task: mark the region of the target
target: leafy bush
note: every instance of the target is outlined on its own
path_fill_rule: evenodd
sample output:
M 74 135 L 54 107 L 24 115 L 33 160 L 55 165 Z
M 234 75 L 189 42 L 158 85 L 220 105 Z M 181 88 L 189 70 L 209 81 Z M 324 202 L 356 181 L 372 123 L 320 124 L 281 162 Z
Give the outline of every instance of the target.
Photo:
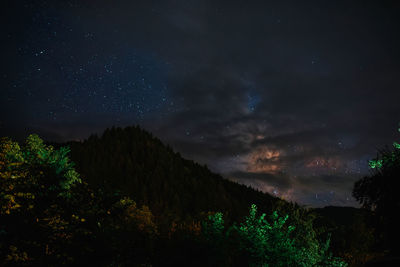
M 400 229 L 398 226 L 400 222 L 399 217 L 396 211 L 400 210 L 400 204 L 398 190 L 398 183 L 400 172 L 400 144 L 394 141 L 392 149 L 387 148 L 379 150 L 375 159 L 369 161 L 369 165 L 372 170 L 371 176 L 366 176 L 355 182 L 352 194 L 362 206 L 362 207 L 373 212 L 375 221 L 374 224 L 377 230 L 377 234 L 376 239 L 381 251 L 389 251 L 390 254 L 397 256 L 400 251 L 400 247 L 398 244 L 398 238 L 400 235 Z M 400 132 L 400 128 L 397 130 Z
M 253 204 L 248 215 L 243 222 L 238 225 L 235 223 L 224 233 L 224 223 L 221 212 L 209 216 L 208 221 L 204 222 L 203 233 L 210 246 L 218 247 L 220 249 L 228 249 L 235 248 L 230 255 L 232 263 L 248 264 L 250 266 L 347 266 L 346 263 L 337 258 L 333 258 L 328 251 L 329 245 L 329 237 L 326 242 L 321 244 L 315 237 L 306 239 L 306 243 L 299 242 L 292 237 L 295 231 L 295 226 L 287 225 L 288 215 L 281 218 L 275 210 L 270 217 L 270 223 L 265 218 L 265 213 L 258 217 L 256 215 L 257 211 L 257 207 Z M 221 245 L 229 243 L 230 248 Z
M 92 190 L 86 183 L 82 182 L 79 175 L 68 158 L 69 148 L 65 146 L 56 151 L 52 146 L 46 146 L 37 135 L 29 135 L 23 147 L 7 138 L 2 138 L 0 144 L 0 238 L 0 265 L 39 265 L 37 266 L 86 264 L 101 265 L 113 264 L 120 265 L 133 265 L 146 262 L 149 254 L 152 250 L 151 239 L 158 234 L 153 215 L 147 206 L 138 209 L 135 202 L 128 198 L 122 198 L 119 194 Z
M 73 259 L 64 252 L 71 248 L 70 243 L 75 237 L 90 234 L 90 231 L 85 230 L 85 220 L 84 216 L 77 217 L 77 208 L 73 205 L 72 190 L 74 186 L 81 183 L 79 175 L 74 169 L 67 156 L 69 151 L 67 147 L 55 151 L 53 147 L 44 145 L 42 140 L 36 135 L 29 135 L 23 147 L 7 138 L 2 138 L 0 144 L 0 201 L 1 205 L 0 226 L 4 234 L 1 244 L 1 257 L 5 258 L 5 262 L 12 265 L 24 262 L 35 264 L 49 264 L 49 262 L 43 262 L 43 258 L 55 260 L 61 263 L 70 263 Z
M 169 232 L 163 234 L 159 223 L 162 216 L 155 216 L 146 205 L 137 206 L 136 202 L 120 193 L 102 188 L 95 190 L 81 180 L 68 157 L 69 149 L 66 147 L 56 150 L 51 146 L 46 146 L 37 135 L 29 135 L 23 147 L 7 138 L 0 139 L 0 265 L 34 265 L 43 266 L 76 265 L 125 266 L 137 266 L 141 264 L 151 264 L 155 266 L 180 266 L 184 265 L 197 266 L 346 266 L 344 262 L 331 256 L 328 252 L 329 240 L 322 245 L 317 239 L 309 214 L 303 209 L 286 204 L 276 208 L 281 213 L 291 215 L 280 217 L 275 210 L 267 221 L 264 214 L 257 218 L 257 206 L 252 204 L 249 214 L 242 223 L 232 225 L 226 229 L 223 212 L 207 212 L 208 219 L 200 223 L 189 216 L 181 221 L 176 214 L 170 213 L 174 220 Z

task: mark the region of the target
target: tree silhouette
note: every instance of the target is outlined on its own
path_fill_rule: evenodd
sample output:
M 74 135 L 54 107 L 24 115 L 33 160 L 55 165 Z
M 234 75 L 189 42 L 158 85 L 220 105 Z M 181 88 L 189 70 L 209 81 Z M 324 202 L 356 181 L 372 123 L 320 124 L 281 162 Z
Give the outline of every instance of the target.
M 127 127 L 126 129 L 114 128 L 108 130 L 99 138 L 94 135 L 84 142 L 73 142 L 65 144 L 46 145 L 37 135 L 30 135 L 22 146 L 8 138 L 0 138 L 0 266 L 31 265 L 37 266 L 72 265 L 121 266 L 141 266 L 147 263 L 156 266 L 345 266 L 344 262 L 327 253 L 328 244 L 319 240 L 325 240 L 324 229 L 313 227 L 314 211 L 306 209 L 252 189 L 229 181 L 190 160 L 185 160 L 153 136 L 137 127 Z M 257 218 L 257 206 L 264 212 L 272 214 L 268 221 L 263 217 Z M 239 225 L 234 223 L 247 214 L 249 203 L 255 203 L 250 210 L 250 215 Z M 68 156 L 69 149 L 63 145 L 70 145 L 72 163 Z M 289 215 L 281 218 L 277 213 Z M 76 170 L 72 162 L 76 163 Z
M 372 175 L 364 177 L 355 183 L 353 190 L 353 196 L 359 201 L 363 208 L 369 209 L 375 213 L 376 217 L 376 222 L 384 248 L 389 250 L 393 253 L 398 250 L 398 239 L 400 236 L 400 232 L 398 228 L 400 221 L 397 213 L 400 209 L 400 200 L 398 192 L 399 179 L 400 175 L 400 145 L 394 141 L 392 149 L 386 148 L 378 151 L 377 157 L 369 162 L 369 165 L 373 171 Z
M 69 241 L 82 234 L 77 234 L 77 229 L 85 234 L 89 233 L 81 228 L 86 219 L 82 216 L 76 217 L 78 210 L 74 204 L 75 200 L 72 196 L 72 192 L 81 184 L 80 176 L 74 169 L 72 164 L 67 156 L 69 148 L 62 148 L 56 150 L 51 146 L 46 146 L 37 135 L 29 135 L 23 147 L 8 138 L 1 138 L 0 143 L 0 223 L 0 227 L 3 232 L 0 257 L 5 260 L 4 264 L 16 265 L 24 263 L 46 265 L 56 258 L 61 263 L 66 263 L 70 260 L 62 254 L 69 248 Z
M 289 215 L 281 216 L 275 211 L 271 214 L 269 222 L 265 219 L 266 213 L 257 218 L 257 206 L 253 204 L 250 209 L 249 215 L 245 217 L 245 221 L 237 225 L 235 222 L 224 234 L 224 225 L 223 214 L 218 212 L 212 215 L 208 216 L 208 220 L 203 222 L 203 234 L 210 245 L 221 252 L 228 250 L 227 256 L 230 252 L 233 258 L 234 266 L 330 266 L 344 267 L 348 265 L 339 258 L 332 257 L 328 250 L 329 248 L 330 238 L 324 244 L 317 240 L 314 229 L 309 230 L 314 234 L 306 240 L 301 240 L 299 233 L 296 233 L 296 228 L 300 225 L 287 225 Z

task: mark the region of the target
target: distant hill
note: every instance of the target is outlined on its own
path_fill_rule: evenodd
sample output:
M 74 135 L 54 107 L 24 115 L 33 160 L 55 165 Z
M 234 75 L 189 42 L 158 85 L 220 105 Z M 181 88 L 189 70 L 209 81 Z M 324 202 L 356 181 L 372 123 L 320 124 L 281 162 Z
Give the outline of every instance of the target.
M 299 205 L 288 202 L 249 187 L 224 179 L 221 175 L 213 173 L 205 166 L 200 165 L 191 160 L 184 159 L 169 146 L 164 144 L 150 133 L 137 126 L 131 127 L 106 129 L 101 136 L 93 135 L 82 142 L 69 142 L 62 144 L 51 144 L 57 147 L 68 145 L 71 149 L 70 159 L 76 163 L 76 169 L 85 181 L 92 186 L 129 196 L 140 205 L 144 204 L 149 206 L 152 212 L 161 224 L 169 225 L 172 220 L 199 219 L 210 211 L 222 211 L 225 215 L 224 219 L 228 224 L 234 221 L 241 221 L 248 212 L 251 204 L 256 204 L 259 209 L 259 213 L 271 214 L 273 210 L 279 210 L 279 214 L 289 214 L 289 222 L 299 226 L 306 221 L 307 214 L 317 217 L 314 223 L 324 241 L 328 232 L 332 234 L 332 249 L 335 255 L 346 258 L 354 266 L 358 266 L 367 260 L 365 256 L 371 249 L 374 237 L 373 233 L 367 222 L 368 215 L 366 211 L 360 209 L 348 207 L 328 207 L 317 209 L 301 209 Z
M 331 233 L 331 244 L 332 252 L 336 255 L 345 258 L 348 263 L 352 266 L 363 266 L 366 262 L 379 256 L 379 253 L 376 253 L 375 248 L 377 236 L 374 228 L 373 227 L 373 220 L 374 218 L 372 212 L 364 209 L 349 207 L 342 207 L 328 206 L 328 207 L 313 209 L 313 213 L 317 216 L 314 222 L 314 226 L 319 229 L 324 229 L 324 231 Z
M 0 146 L 1 195 L 0 230 L 2 236 L 0 244 L 0 261 L 2 266 L 51 266 L 55 265 L 142 266 L 257 266 L 265 265 L 276 266 L 318 265 L 343 266 L 342 261 L 331 257 L 327 252 L 329 240 L 324 232 L 313 226 L 313 211 L 225 179 L 192 161 L 184 159 L 149 133 L 137 127 L 107 129 L 100 137 L 93 135 L 83 142 L 70 142 L 63 144 L 53 144 L 56 149 L 45 146 L 37 134 L 29 135 L 21 149 L 8 138 L 2 138 Z M 359 241 L 347 250 L 337 250 L 336 254 L 355 262 L 363 259 L 365 251 L 359 252 Z M 68 161 L 70 158 L 76 165 L 77 173 Z M 69 146 L 73 152 L 68 156 L 69 150 L 60 146 Z M 267 222 L 260 213 L 268 213 Z M 211 216 L 216 210 L 224 213 Z M 139 208 L 137 204 L 147 204 Z
M 228 214 L 230 218 L 239 219 L 248 213 L 249 206 L 253 203 L 257 205 L 261 211 L 269 213 L 277 205 L 282 205 L 282 200 L 267 194 L 225 179 L 221 176 L 210 171 L 206 166 L 202 166 L 190 160 L 185 159 L 150 133 L 137 126 L 123 128 L 107 128 L 101 136 L 93 135 L 82 142 L 69 142 L 61 144 L 51 144 L 56 147 L 68 145 L 71 149 L 71 160 L 76 163 L 76 169 L 88 183 L 94 186 L 105 188 L 112 191 L 119 191 L 124 195 L 128 195 L 138 203 L 148 205 L 156 216 L 177 216 L 183 219 L 187 216 L 197 216 L 200 212 L 215 211 L 221 211 Z
M 164 144 L 150 133 L 137 126 L 122 128 L 107 128 L 101 136 L 93 135 L 81 142 L 74 141 L 63 143 L 50 143 L 56 148 L 67 146 L 71 148 L 70 158 L 76 165 L 76 169 L 81 175 L 82 180 L 86 181 L 90 186 L 111 194 L 117 194 L 117 199 L 127 195 L 139 205 L 148 205 L 160 228 L 165 226 L 164 233 L 168 233 L 172 221 L 198 221 L 204 219 L 208 213 L 220 211 L 224 213 L 224 220 L 228 225 L 234 222 L 240 222 L 248 213 L 251 204 L 256 204 L 258 208 L 258 214 L 264 213 L 269 214 L 277 209 L 279 214 L 289 214 L 288 225 L 296 225 L 296 236 L 306 242 L 309 218 L 316 218 L 313 224 L 319 239 L 325 241 L 328 233 L 332 233 L 331 244 L 333 254 L 344 258 L 352 266 L 361 266 L 367 261 L 374 258 L 377 254 L 372 253 L 375 236 L 374 230 L 370 226 L 369 221 L 371 217 L 367 211 L 350 207 L 328 207 L 316 209 L 304 209 L 295 203 L 291 203 L 254 189 L 225 179 L 220 175 L 212 172 L 205 166 L 183 158 L 169 146 Z
M 367 210 L 358 208 L 350 207 L 346 207 L 326 206 L 328 207 L 313 209 L 316 213 L 326 220 L 323 225 L 328 225 L 328 222 L 335 225 L 339 225 L 343 227 L 348 227 L 354 223 L 361 218 L 364 218 L 371 213 Z

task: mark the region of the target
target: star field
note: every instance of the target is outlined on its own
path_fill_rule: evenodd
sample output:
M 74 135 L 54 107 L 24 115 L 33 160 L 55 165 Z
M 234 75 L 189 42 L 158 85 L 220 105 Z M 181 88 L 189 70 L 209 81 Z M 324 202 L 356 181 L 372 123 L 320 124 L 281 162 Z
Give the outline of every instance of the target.
M 398 4 L 389 2 L 337 3 L 310 2 L 272 3 L 257 1 L 247 4 L 228 1 L 117 1 L 111 5 L 108 1 L 84 2 L 75 0 L 65 1 L 23 1 L 11 2 L 1 11 L 2 33 L 0 76 L 2 81 L 0 95 L 0 133 L 20 140 L 33 131 L 49 141 L 83 140 L 93 133 L 100 133 L 107 127 L 139 124 L 186 157 L 208 165 L 211 170 L 221 173 L 225 178 L 247 184 L 274 195 L 312 206 L 337 205 L 357 206 L 350 194 L 355 181 L 369 172 L 367 161 L 376 155 L 376 149 L 399 139 L 396 132 L 400 116 L 398 101 L 400 94 L 400 53 Z
M 17 73 L 9 90 L 18 91 L 17 101 L 25 100 L 26 105 L 32 111 L 29 118 L 32 126 L 37 125 L 37 121 L 44 120 L 56 121 L 65 119 L 70 113 L 79 116 L 89 116 L 106 113 L 117 122 L 128 116 L 133 120 L 141 121 L 148 115 L 162 110 L 167 113 L 176 111 L 173 100 L 169 96 L 167 84 L 167 74 L 169 67 L 169 63 L 157 58 L 155 53 L 140 51 L 121 42 L 115 42 L 109 54 L 102 51 L 109 41 L 105 36 L 101 36 L 90 29 L 83 29 L 81 17 L 67 18 L 57 10 L 39 10 L 32 14 L 29 26 L 22 41 L 18 43 L 17 56 L 20 60 L 21 71 Z

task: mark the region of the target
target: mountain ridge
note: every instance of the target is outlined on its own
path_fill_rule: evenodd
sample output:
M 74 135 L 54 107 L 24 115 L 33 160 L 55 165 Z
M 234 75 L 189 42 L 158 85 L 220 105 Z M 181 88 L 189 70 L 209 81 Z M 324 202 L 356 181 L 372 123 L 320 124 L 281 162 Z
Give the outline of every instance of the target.
M 164 145 L 161 140 L 137 126 L 129 126 L 124 128 L 116 127 L 107 128 L 100 137 L 95 134 L 80 142 L 72 141 L 61 143 L 48 143 L 54 147 L 69 146 L 71 150 L 71 159 L 76 165 L 76 169 L 89 184 L 98 187 L 104 187 L 128 195 L 140 204 L 148 205 L 155 214 L 173 212 L 184 218 L 186 215 L 195 216 L 200 213 L 212 210 L 225 212 L 236 218 L 240 218 L 246 214 L 250 205 L 254 203 L 259 206 L 261 211 L 268 213 L 272 211 L 274 207 L 283 205 L 283 200 L 247 186 L 225 179 L 219 174 L 211 172 L 206 165 L 201 165 L 191 160 L 183 158 L 179 152 L 174 152 L 170 145 Z

